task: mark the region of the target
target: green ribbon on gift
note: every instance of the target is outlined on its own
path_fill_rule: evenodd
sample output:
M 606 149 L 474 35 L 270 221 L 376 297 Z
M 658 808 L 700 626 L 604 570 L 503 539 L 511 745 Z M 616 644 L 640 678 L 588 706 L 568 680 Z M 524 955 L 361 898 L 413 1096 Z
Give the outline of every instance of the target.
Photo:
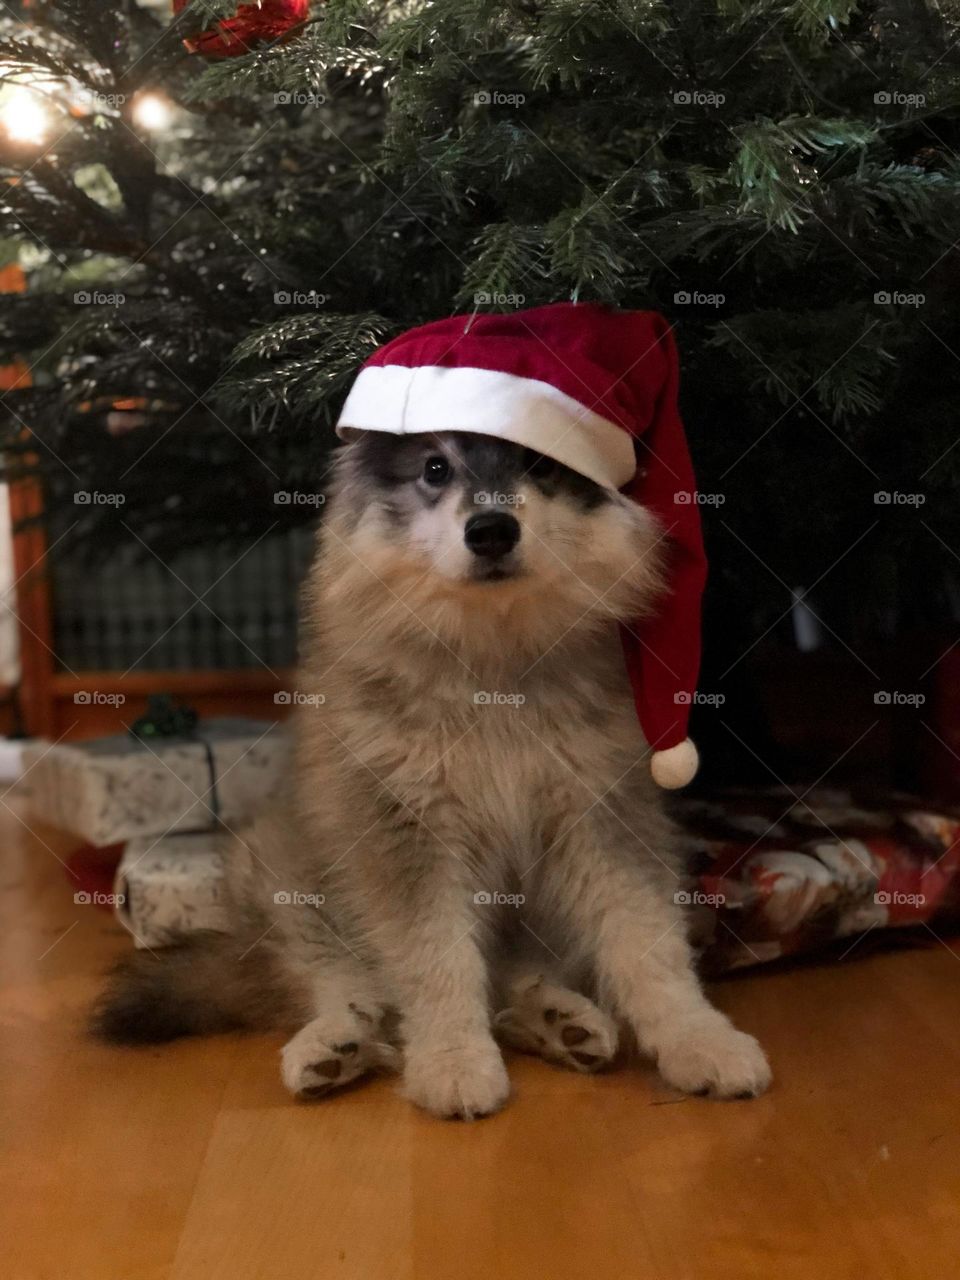
M 210 743 L 197 733 L 198 713 L 192 707 L 175 704 L 170 694 L 161 693 L 149 695 L 147 710 L 130 728 L 130 735 L 148 745 L 153 741 L 184 739 L 196 742 L 204 748 L 207 760 L 210 785 L 207 793 L 210 797 L 209 807 L 213 816 L 212 828 L 216 828 L 220 821 L 220 804 L 217 786 L 215 757 Z

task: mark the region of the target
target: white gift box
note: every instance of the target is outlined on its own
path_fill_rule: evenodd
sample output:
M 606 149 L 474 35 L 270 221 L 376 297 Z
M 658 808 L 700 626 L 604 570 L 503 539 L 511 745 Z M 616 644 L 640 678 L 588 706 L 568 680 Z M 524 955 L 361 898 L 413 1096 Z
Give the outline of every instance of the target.
M 177 832 L 213 830 L 219 821 L 231 829 L 253 817 L 284 773 L 289 736 L 280 724 L 250 718 L 224 718 L 201 721 L 194 736 L 142 741 L 130 735 L 117 735 L 88 741 L 51 744 L 42 740 L 30 741 L 23 749 L 23 776 L 18 789 L 36 818 L 75 834 L 94 846 Z
M 132 935 L 137 948 L 156 948 L 169 944 L 174 935 L 202 929 L 226 930 L 227 918 L 223 898 L 224 876 L 223 856 L 216 836 L 205 833 L 129 841 L 118 866 L 114 886 L 117 916 Z

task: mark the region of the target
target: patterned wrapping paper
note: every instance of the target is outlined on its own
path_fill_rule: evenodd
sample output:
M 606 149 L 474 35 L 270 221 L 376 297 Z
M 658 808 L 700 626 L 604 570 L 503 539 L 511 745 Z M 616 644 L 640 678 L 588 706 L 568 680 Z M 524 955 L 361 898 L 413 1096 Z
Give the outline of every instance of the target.
M 223 902 L 223 857 L 217 836 L 207 833 L 129 841 L 117 869 L 114 885 L 117 917 L 132 935 L 136 947 L 151 949 L 167 945 L 174 935 L 201 929 L 224 930 L 228 922 Z
M 686 831 L 692 874 L 678 887 L 677 900 L 689 904 L 704 971 L 712 974 L 805 953 L 826 952 L 837 939 L 850 938 L 852 946 L 865 933 L 933 923 L 938 931 L 960 923 L 960 816 L 929 808 L 908 797 L 890 797 L 883 807 L 859 805 L 846 791 L 815 789 L 799 801 L 787 790 L 729 792 L 713 799 L 682 799 L 677 810 Z M 162 946 L 171 931 L 225 927 L 220 888 L 224 865 L 210 835 L 130 842 L 118 870 L 116 891 L 127 896 L 119 914 L 141 945 Z
M 798 790 L 801 799 L 783 787 L 766 791 L 729 792 L 714 799 L 682 801 L 681 818 L 688 832 L 693 876 L 679 892 L 694 910 L 694 937 L 703 951 L 703 966 L 709 974 L 825 949 L 840 938 L 856 939 L 876 930 L 935 924 L 944 929 L 960 924 L 960 815 L 932 808 L 909 796 L 888 796 L 883 803 L 861 803 L 848 792 L 830 789 Z
M 36 818 L 100 846 L 135 838 L 215 828 L 218 818 L 230 828 L 249 819 L 272 791 L 285 766 L 288 735 L 281 726 L 262 720 L 227 717 L 200 722 L 195 738 L 156 739 L 147 744 L 127 734 L 75 743 L 30 742 L 23 750 L 24 779 L 17 789 Z

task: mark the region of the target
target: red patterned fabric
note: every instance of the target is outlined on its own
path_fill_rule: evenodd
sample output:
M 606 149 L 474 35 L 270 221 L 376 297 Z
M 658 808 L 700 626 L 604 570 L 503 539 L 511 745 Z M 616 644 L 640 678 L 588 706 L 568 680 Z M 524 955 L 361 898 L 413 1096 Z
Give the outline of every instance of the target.
M 713 972 L 821 950 L 840 939 L 849 938 L 851 950 L 865 934 L 911 926 L 935 926 L 929 940 L 960 925 L 960 815 L 939 811 L 906 796 L 878 804 L 862 804 L 846 792 L 818 788 L 797 801 L 789 791 L 727 793 L 712 800 L 685 800 L 682 809 L 694 874 L 680 893 L 694 911 L 695 935 L 703 949 L 705 966 Z

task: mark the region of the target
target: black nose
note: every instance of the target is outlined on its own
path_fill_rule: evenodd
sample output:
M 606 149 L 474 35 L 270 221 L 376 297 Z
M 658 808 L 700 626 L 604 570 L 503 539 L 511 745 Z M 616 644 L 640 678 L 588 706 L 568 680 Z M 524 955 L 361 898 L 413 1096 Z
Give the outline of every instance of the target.
M 503 556 L 510 552 L 518 542 L 521 534 L 520 524 L 512 515 L 504 513 L 484 513 L 472 516 L 466 522 L 464 534 L 466 545 L 475 555 L 491 558 Z

